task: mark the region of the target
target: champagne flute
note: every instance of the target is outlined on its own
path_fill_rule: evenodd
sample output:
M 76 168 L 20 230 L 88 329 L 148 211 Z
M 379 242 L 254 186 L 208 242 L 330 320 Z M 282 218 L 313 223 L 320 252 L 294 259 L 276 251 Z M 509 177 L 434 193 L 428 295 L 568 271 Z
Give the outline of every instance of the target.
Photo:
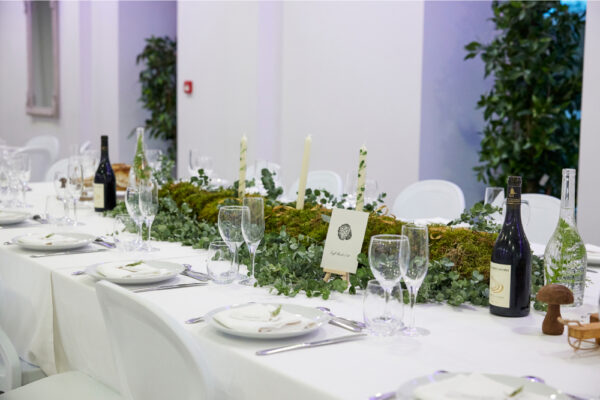
M 410 250 L 409 262 L 405 264 L 402 270 L 402 276 L 409 292 L 410 304 L 410 313 L 408 326 L 401 332 L 407 336 L 424 336 L 429 334 L 429 331 L 423 328 L 419 328 L 415 327 L 415 317 L 414 308 L 418 291 L 427 273 L 428 269 L 429 246 L 428 245 L 428 230 L 427 226 L 411 224 L 405 224 L 402 228 L 402 234 L 408 238 Z
M 242 234 L 252 258 L 251 275 L 239 282 L 246 285 L 252 286 L 256 283 L 255 274 L 255 257 L 257 249 L 264 235 L 265 226 L 264 217 L 264 205 L 262 197 L 245 197 L 243 200 L 244 207 L 242 211 Z
M 126 188 L 125 194 L 125 198 L 126 208 L 131 218 L 135 223 L 137 227 L 137 238 L 135 242 L 135 248 L 136 250 L 140 248 L 142 244 L 142 231 L 143 217 L 140 209 L 139 190 L 138 186 L 131 186 L 131 185 Z
M 239 272 L 238 255 L 238 250 L 244 241 L 242 230 L 242 216 L 245 206 L 224 206 L 219 209 L 218 224 L 219 232 L 222 238 L 229 246 L 232 252 L 234 252 L 234 260 Z
M 398 323 L 388 311 L 389 300 L 393 289 L 400 281 L 402 277 L 401 271 L 406 268 L 409 258 L 409 242 L 407 236 L 395 235 L 375 235 L 371 237 L 369 249 L 369 264 L 374 276 L 377 280 L 385 292 L 385 307 L 382 316 L 378 318 L 381 323 L 388 323 L 392 325 Z
M 148 251 L 156 251 L 157 249 L 152 247 L 150 243 L 151 237 L 151 227 L 159 208 L 158 193 L 158 182 L 153 178 L 141 181 L 139 188 L 139 207 L 143 222 L 145 222 L 148 229 L 148 236 L 146 242 L 143 247 L 143 250 Z
M 78 222 L 77 211 L 77 203 L 82 194 L 84 185 L 84 178 L 83 167 L 79 158 L 80 157 L 70 157 L 68 163 L 66 188 L 73 205 L 73 217 L 72 226 L 83 225 Z

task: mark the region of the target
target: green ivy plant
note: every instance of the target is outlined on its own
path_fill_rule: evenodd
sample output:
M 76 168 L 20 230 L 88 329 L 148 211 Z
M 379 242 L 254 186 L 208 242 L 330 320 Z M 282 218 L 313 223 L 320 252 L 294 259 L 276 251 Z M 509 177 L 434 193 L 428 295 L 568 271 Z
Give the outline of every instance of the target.
M 141 97 L 137 100 L 143 103 L 143 108 L 151 112 L 150 118 L 146 119 L 145 124 L 149 137 L 164 140 L 169 142 L 168 154 L 171 159 L 175 159 L 176 151 L 176 51 L 176 41 L 167 36 L 163 37 L 152 36 L 146 39 L 146 44 L 143 50 L 136 58 L 136 64 L 142 63 L 144 67 L 139 74 L 139 80 L 141 84 Z
M 483 109 L 485 123 L 479 156 L 480 165 L 474 168 L 479 180 L 493 186 L 504 186 L 509 175 L 519 175 L 523 177 L 524 192 L 545 193 L 560 197 L 561 169 L 574 168 L 578 165 L 579 133 L 582 84 L 583 38 L 584 14 L 570 11 L 568 6 L 556 1 L 494 1 L 492 5 L 494 22 L 498 35 L 489 43 L 472 42 L 465 46 L 467 53 L 465 60 L 479 56 L 485 64 L 485 77 L 491 76 L 495 79 L 492 89 L 480 97 L 476 107 Z

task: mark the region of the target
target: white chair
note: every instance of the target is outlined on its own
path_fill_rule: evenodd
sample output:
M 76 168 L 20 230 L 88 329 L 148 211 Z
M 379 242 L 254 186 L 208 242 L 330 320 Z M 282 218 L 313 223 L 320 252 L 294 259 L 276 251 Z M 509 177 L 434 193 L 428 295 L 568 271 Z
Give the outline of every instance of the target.
M 134 400 L 162 400 L 166 399 L 189 400 L 212 399 L 208 384 L 208 369 L 200 355 L 198 346 L 180 322 L 176 321 L 162 310 L 126 289 L 105 281 L 101 281 L 95 285 L 97 294 L 104 317 L 117 366 L 122 390 L 127 397 Z
M 337 197 L 341 196 L 343 189 L 343 184 L 341 176 L 332 170 L 318 170 L 316 171 L 309 171 L 307 181 L 306 188 L 309 188 L 313 190 L 318 189 L 323 189 Z M 291 202 L 297 198 L 298 187 L 299 185 L 299 180 L 296 180 L 290 188 L 287 196 Z
M 79 372 L 69 372 L 48 377 L 38 368 L 20 360 L 14 348 L 7 335 L 0 329 L 0 378 L 0 391 L 6 392 L 0 396 L 1 400 L 34 400 L 38 399 L 51 400 L 78 400 L 82 399 L 93 400 L 124 400 L 115 392 L 84 374 Z
M 0 328 L 0 392 L 5 392 L 46 377 L 43 371 L 38 367 L 20 359 L 12 343 L 4 331 Z
M 64 158 L 57 161 L 49 167 L 45 174 L 45 177 L 44 181 L 49 182 L 53 182 L 55 173 L 61 171 L 65 173 L 66 174 L 67 173 L 68 165 L 68 158 Z
M 393 214 L 399 219 L 409 221 L 420 219 L 436 218 L 437 217 L 452 220 L 459 217 L 464 210 L 465 206 L 465 202 L 464 195 L 460 187 L 451 182 L 443 180 L 423 180 L 410 185 L 399 194 L 394 202 L 393 209 Z
M 58 157 L 60 149 L 60 144 L 59 140 L 55 136 L 47 135 L 37 136 L 32 138 L 25 143 L 24 149 L 45 149 L 48 153 L 50 157 L 50 163 L 53 163 Z
M 529 216 L 528 221 L 523 220 L 525 233 L 530 243 L 533 243 L 546 245 L 550 239 L 557 226 L 559 218 L 561 201 L 555 197 L 542 194 L 522 194 L 522 200 L 526 200 L 529 204 Z
M 17 152 L 28 154 L 31 160 L 31 181 L 34 182 L 43 181 L 47 170 L 58 157 L 59 149 L 59 142 L 57 138 L 53 136 L 39 136 L 31 139 Z

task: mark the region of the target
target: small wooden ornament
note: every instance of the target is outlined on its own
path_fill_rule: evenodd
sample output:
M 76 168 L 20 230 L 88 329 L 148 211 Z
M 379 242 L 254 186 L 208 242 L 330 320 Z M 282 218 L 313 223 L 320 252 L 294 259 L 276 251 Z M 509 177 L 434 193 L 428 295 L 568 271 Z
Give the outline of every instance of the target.
M 586 324 L 583 324 L 578 321 L 558 319 L 560 323 L 568 327 L 568 344 L 576 350 L 592 350 L 600 347 L 600 322 L 598 322 L 598 314 L 592 314 L 590 317 L 590 323 Z
M 549 335 L 562 335 L 564 331 L 564 325 L 558 320 L 561 318 L 560 307 L 561 304 L 570 304 L 574 302 L 573 292 L 564 285 L 554 284 L 549 284 L 540 289 L 536 296 L 537 300 L 548 304 L 547 312 L 542 325 L 542 333 Z
M 327 270 L 326 271 L 325 269 L 326 273 L 323 280 L 326 282 L 328 282 L 333 274 L 340 275 L 342 280 L 346 281 L 349 285 L 350 281 L 349 278 L 350 274 L 346 272 L 339 272 Z

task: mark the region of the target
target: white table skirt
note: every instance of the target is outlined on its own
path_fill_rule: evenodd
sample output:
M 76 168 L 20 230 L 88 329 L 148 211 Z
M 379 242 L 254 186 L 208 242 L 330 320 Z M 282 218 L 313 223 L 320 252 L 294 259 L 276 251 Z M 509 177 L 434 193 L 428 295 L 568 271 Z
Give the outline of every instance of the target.
M 369 338 L 359 341 L 262 357 L 253 354 L 257 350 L 298 341 L 294 339 L 274 341 L 242 340 L 219 333 L 204 323 L 183 326 L 191 331 L 202 348 L 215 379 L 219 399 L 364 399 L 377 392 L 393 390 L 407 380 L 439 370 L 501 373 L 519 376 L 534 375 L 544 378 L 548 384 L 578 395 L 590 397 L 600 395 L 600 350 L 575 353 L 567 344 L 566 334 L 557 337 L 541 335 L 542 314 L 534 311 L 527 317 L 511 319 L 492 316 L 487 309 L 468 305 L 457 307 L 435 304 L 417 305 L 417 324 L 431 330 L 431 335 L 419 338 L 398 337 L 385 339 Z M 0 323 L 16 343 L 20 354 L 43 365 L 46 371 L 74 369 L 83 371 L 118 390 L 119 385 L 92 279 L 87 276 L 72 276 L 72 272 L 93 263 L 123 257 L 119 252 L 112 252 L 31 259 L 22 251 L 11 246 L 0 246 L 0 275 L 2 304 L 20 304 L 16 307 L 0 307 Z M 274 301 L 266 288 L 250 288 L 235 284 L 220 286 L 212 283 L 207 286 L 138 294 L 161 306 L 178 321 L 201 315 L 219 306 L 250 301 Z M 327 305 L 337 314 L 355 319 L 362 319 L 362 297 L 335 293 L 330 300 L 310 299 L 300 295 L 295 298 L 277 297 L 279 301 L 312 306 Z M 175 244 L 157 243 L 161 251 L 149 254 L 152 258 L 188 262 L 199 270 L 204 270 L 203 252 L 179 248 Z M 597 310 L 600 285 L 600 274 L 588 273 L 592 283 L 587 289 L 583 308 L 563 310 L 563 316 L 580 315 Z M 348 334 L 342 329 L 329 325 L 304 339 L 313 340 Z M 98 217 L 85 217 L 85 230 L 97 232 L 111 222 Z M 0 241 L 26 231 L 22 229 L 0 229 Z M 33 331 L 33 339 L 23 340 Z M 43 189 L 36 185 L 34 193 Z

